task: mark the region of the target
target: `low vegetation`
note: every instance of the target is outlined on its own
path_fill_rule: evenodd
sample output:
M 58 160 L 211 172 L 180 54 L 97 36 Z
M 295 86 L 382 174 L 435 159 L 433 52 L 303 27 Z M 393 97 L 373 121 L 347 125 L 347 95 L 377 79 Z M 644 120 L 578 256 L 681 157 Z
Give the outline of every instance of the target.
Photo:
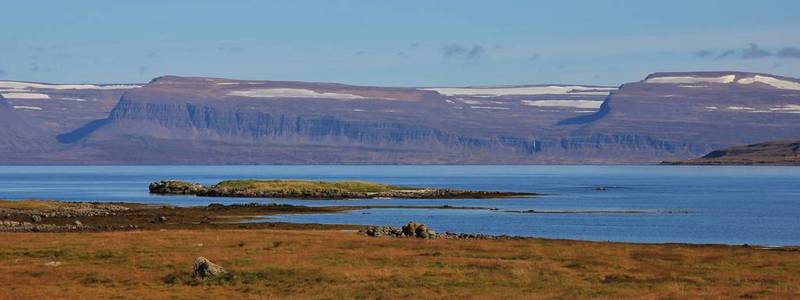
M 227 180 L 212 186 L 206 186 L 174 180 L 163 180 L 149 184 L 150 193 L 163 194 L 207 196 L 212 197 L 247 197 L 270 198 L 293 198 L 322 200 L 326 199 L 373 198 L 426 198 L 430 199 L 453 198 L 496 198 L 520 196 L 533 196 L 538 194 L 531 193 L 484 191 L 406 187 L 361 181 L 334 181 L 330 182 L 302 180 Z
M 89 233 L 0 233 L 0 279 L 3 283 L 1 299 L 92 299 L 161 299 L 362 298 L 459 298 L 470 299 L 503 298 L 512 299 L 552 297 L 573 299 L 578 298 L 795 298 L 800 292 L 800 252 L 790 249 L 761 249 L 739 246 L 651 245 L 550 240 L 428 240 L 404 238 L 372 238 L 341 230 L 193 230 L 180 229 Z M 192 263 L 197 256 L 204 256 L 223 266 L 229 274 L 200 283 L 191 279 Z
M 396 190 L 412 189 L 398 186 L 362 181 L 335 181 L 331 182 L 298 180 L 227 180 L 219 183 L 214 187 L 238 191 L 249 192 L 257 191 L 262 192 L 294 193 L 298 194 L 309 193 L 321 193 L 325 192 L 332 193 L 369 193 L 386 192 Z

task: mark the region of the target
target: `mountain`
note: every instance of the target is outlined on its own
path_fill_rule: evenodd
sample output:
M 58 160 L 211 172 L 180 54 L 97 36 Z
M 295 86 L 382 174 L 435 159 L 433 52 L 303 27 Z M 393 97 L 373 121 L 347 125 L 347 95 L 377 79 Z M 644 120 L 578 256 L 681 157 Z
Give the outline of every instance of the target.
M 576 127 L 567 139 L 591 148 L 586 155 L 613 160 L 621 158 L 633 161 L 650 161 L 657 157 L 664 159 L 684 159 L 699 156 L 712 150 L 728 146 L 753 143 L 768 140 L 795 139 L 800 136 L 800 80 L 770 75 L 738 72 L 692 72 L 688 73 L 656 73 L 639 82 L 625 84 L 607 98 L 599 112 L 593 115 L 562 121 L 563 125 Z
M 325 83 L 239 80 L 216 78 L 163 76 L 143 85 L 53 85 L 37 83 L 0 82 L 0 93 L 14 96 L 8 100 L 18 115 L 28 118 L 41 130 L 36 137 L 47 142 L 45 153 L 34 158 L 0 159 L 4 163 L 458 163 L 624 163 L 687 159 L 727 146 L 779 139 L 800 139 L 800 80 L 772 75 L 737 72 L 654 73 L 643 80 L 614 87 L 557 84 L 483 87 L 375 87 Z
M 777 141 L 740 146 L 736 146 L 713 151 L 702 157 L 694 159 L 681 161 L 669 161 L 663 162 L 663 164 L 686 165 L 752 165 L 756 164 L 777 165 L 800 165 L 800 139 L 793 141 Z
M 528 160 L 538 150 L 537 136 L 552 131 L 551 127 L 560 120 L 594 111 L 613 88 L 589 86 L 561 86 L 557 85 L 465 88 L 402 88 L 368 87 L 323 83 L 256 81 L 166 76 L 154 80 L 143 87 L 126 93 L 101 126 L 91 125 L 82 137 L 74 140 L 78 149 L 99 149 L 108 156 L 97 157 L 101 161 L 160 162 L 180 163 L 189 162 L 224 163 L 316 163 L 339 162 L 356 163 L 369 162 L 392 163 L 468 163 L 491 162 L 509 163 Z

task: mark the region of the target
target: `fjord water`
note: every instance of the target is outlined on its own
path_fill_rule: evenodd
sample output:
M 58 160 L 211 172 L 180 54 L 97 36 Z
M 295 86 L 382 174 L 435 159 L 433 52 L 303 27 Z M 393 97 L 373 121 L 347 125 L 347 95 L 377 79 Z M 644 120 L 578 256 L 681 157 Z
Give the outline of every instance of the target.
M 331 214 L 287 215 L 264 217 L 270 221 L 316 223 L 390 225 L 399 226 L 411 220 L 428 224 L 438 231 L 514 235 L 599 241 L 708 243 L 778 245 L 800 245 L 800 168 L 748 166 L 725 167 L 693 166 L 518 166 L 320 165 L 285 166 L 264 165 L 260 166 L 0 166 L 0 199 L 53 199 L 73 201 L 99 201 L 203 205 L 211 203 L 239 203 L 243 202 L 280 203 L 315 206 L 338 205 L 471 206 L 497 209 L 370 209 Z M 399 185 L 465 189 L 537 192 L 547 195 L 531 198 L 462 200 L 420 199 L 388 199 L 320 201 L 316 200 L 217 198 L 150 195 L 147 190 L 149 182 L 170 178 L 210 184 L 226 179 L 247 178 L 265 178 L 332 180 L 366 180 Z M 541 213 L 520 213 L 530 209 Z

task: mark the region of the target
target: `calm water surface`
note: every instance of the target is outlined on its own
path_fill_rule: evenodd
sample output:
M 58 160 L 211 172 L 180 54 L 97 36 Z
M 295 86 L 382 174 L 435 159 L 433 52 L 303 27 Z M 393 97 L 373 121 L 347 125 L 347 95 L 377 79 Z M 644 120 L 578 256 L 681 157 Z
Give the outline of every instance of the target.
M 373 209 L 331 214 L 271 216 L 267 220 L 288 222 L 350 224 L 401 225 L 412 220 L 429 224 L 438 231 L 499 234 L 605 241 L 710 243 L 778 245 L 800 245 L 800 167 L 704 167 L 682 166 L 365 166 L 317 165 L 311 166 L 0 166 L 0 198 L 13 199 L 37 198 L 76 201 L 111 201 L 192 205 L 245 202 L 280 203 L 315 206 L 336 205 L 439 205 L 492 207 L 498 210 L 384 209 Z M 484 190 L 523 191 L 546 193 L 544 197 L 489 200 L 405 200 L 401 199 L 316 201 L 280 199 L 205 198 L 187 196 L 159 196 L 147 194 L 149 182 L 169 178 L 212 184 L 225 179 L 244 178 L 291 178 L 329 180 L 358 179 L 401 185 Z M 542 214 L 517 213 L 528 210 L 554 212 Z

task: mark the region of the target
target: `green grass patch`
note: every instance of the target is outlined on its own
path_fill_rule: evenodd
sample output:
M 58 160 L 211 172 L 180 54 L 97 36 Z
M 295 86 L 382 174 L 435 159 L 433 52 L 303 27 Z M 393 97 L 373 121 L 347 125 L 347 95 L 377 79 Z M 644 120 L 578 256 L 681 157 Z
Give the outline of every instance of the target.
M 271 192 L 293 194 L 332 192 L 337 193 L 357 193 L 386 192 L 396 190 L 408 189 L 403 187 L 363 181 L 336 181 L 332 182 L 318 181 L 294 180 L 228 180 L 218 183 L 215 187 L 229 190 L 255 192 Z

